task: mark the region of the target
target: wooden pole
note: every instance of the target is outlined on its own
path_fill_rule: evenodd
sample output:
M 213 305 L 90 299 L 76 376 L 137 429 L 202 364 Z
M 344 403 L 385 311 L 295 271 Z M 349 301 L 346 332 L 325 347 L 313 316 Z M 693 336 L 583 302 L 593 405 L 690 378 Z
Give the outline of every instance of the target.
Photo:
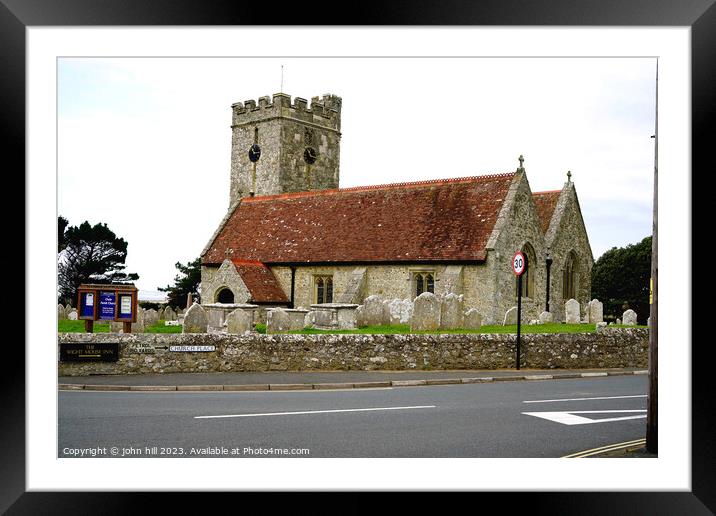
M 85 320 L 85 332 L 88 333 L 93 333 L 93 320 Z
M 650 305 L 649 352 L 649 390 L 647 402 L 647 414 L 646 447 L 650 453 L 658 454 L 658 324 L 658 220 L 657 216 L 658 194 L 658 69 L 658 61 L 657 59 L 656 79 L 655 135 L 654 174 L 653 219 L 651 274 Z

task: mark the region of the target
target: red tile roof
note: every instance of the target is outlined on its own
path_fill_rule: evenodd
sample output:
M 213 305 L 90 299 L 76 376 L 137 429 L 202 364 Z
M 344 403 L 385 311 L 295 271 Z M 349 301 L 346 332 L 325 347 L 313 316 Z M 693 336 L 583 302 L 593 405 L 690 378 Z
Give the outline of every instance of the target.
M 486 257 L 485 247 L 515 173 L 473 177 L 293 193 L 243 199 L 225 223 L 203 257 L 203 264 L 219 264 L 233 250 L 231 256 L 244 260 L 254 260 L 267 264 L 313 262 L 405 262 L 428 261 L 483 261 Z
M 549 227 L 553 213 L 561 193 L 561 190 L 555 190 L 551 191 L 537 192 L 533 193 L 533 199 L 536 206 L 538 218 L 539 218 L 541 228 L 543 233 L 546 233 Z
M 278 283 L 272 271 L 265 265 L 257 261 L 231 259 L 243 281 L 250 293 L 252 302 L 286 302 L 288 299 Z

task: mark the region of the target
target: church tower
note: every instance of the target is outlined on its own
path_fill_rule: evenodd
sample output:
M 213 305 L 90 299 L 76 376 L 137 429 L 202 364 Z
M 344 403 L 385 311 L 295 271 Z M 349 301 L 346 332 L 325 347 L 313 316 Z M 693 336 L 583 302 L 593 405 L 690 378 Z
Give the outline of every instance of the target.
M 305 99 L 296 96 L 292 104 L 290 95 L 278 93 L 271 98 L 267 96 L 258 98 L 258 105 L 253 99 L 232 104 L 232 140 L 231 163 L 230 207 L 243 197 L 270 195 L 293 192 L 339 188 L 339 165 L 341 106 L 341 97 L 330 94 L 312 98 L 310 107 Z

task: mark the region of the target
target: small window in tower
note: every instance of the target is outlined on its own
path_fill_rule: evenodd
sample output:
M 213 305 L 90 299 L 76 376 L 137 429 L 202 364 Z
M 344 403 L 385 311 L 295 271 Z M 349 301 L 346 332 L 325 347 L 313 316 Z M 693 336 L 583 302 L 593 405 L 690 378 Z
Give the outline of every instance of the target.
M 259 130 L 258 127 L 255 127 L 254 134 L 254 143 L 258 143 L 259 134 Z

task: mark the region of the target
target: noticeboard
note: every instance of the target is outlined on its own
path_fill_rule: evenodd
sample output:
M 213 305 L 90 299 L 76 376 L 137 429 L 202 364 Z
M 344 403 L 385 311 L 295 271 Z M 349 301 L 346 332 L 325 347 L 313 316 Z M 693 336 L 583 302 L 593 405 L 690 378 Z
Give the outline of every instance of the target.
M 137 321 L 137 298 L 138 290 L 134 285 L 84 284 L 78 288 L 78 319 L 93 321 L 101 320 L 131 323 Z
M 83 319 L 87 319 L 94 320 L 96 313 L 96 309 L 97 305 L 96 300 L 96 294 L 91 291 L 87 292 L 80 293 L 80 301 L 78 305 L 80 309 L 78 318 Z
M 117 318 L 121 320 L 128 321 L 132 320 L 134 311 L 133 308 L 133 303 L 134 295 L 127 293 L 120 293 L 118 296 L 119 298 L 117 314 Z
M 100 291 L 99 298 L 99 314 L 98 319 L 103 320 L 114 320 L 115 316 L 116 302 L 115 303 L 116 296 L 116 292 L 110 291 Z

